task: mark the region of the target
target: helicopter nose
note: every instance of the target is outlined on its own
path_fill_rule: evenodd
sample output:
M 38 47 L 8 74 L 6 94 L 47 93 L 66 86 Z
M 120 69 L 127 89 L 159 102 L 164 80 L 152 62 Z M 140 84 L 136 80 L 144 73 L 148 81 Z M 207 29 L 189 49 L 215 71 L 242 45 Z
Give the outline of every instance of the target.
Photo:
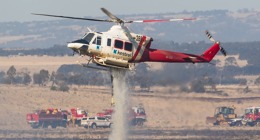
M 81 48 L 82 46 L 82 44 L 78 43 L 68 43 L 67 47 L 73 49 L 73 50 L 77 50 Z

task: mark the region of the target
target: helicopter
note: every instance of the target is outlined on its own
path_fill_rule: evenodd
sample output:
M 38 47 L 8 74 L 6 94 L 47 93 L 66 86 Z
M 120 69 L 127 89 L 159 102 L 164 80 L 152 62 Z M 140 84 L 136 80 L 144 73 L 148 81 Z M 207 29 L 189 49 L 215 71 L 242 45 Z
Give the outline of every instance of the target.
M 67 47 L 71 49 L 76 53 L 82 56 L 88 56 L 89 58 L 86 63 L 81 63 L 83 66 L 100 69 L 99 66 L 109 68 L 115 68 L 132 70 L 136 63 L 147 62 L 153 62 L 176 63 L 209 63 L 220 50 L 226 57 L 226 51 L 220 46 L 220 42 L 213 39 L 211 34 L 206 30 L 206 34 L 213 43 L 214 44 L 201 54 L 197 55 L 158 49 L 151 48 L 153 38 L 148 36 L 131 32 L 129 28 L 124 24 L 137 23 L 166 22 L 182 21 L 187 20 L 196 20 L 196 18 L 187 18 L 165 19 L 143 20 L 129 20 L 129 21 L 120 19 L 104 8 L 100 9 L 111 19 L 101 19 L 85 18 L 65 16 L 33 13 L 32 14 L 36 15 L 54 17 L 71 19 L 82 20 L 94 21 L 99 22 L 108 22 L 117 23 L 114 25 L 107 31 L 103 32 L 95 32 L 88 28 L 89 31 L 80 39 L 67 43 Z M 90 65 L 91 63 L 95 64 L 99 67 L 94 67 Z

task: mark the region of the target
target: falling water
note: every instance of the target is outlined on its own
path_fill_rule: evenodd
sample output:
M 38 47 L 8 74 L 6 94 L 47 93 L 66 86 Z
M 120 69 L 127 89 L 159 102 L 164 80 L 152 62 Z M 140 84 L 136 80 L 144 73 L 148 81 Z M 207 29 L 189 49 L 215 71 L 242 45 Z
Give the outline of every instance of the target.
M 128 87 L 126 83 L 126 70 L 118 69 L 112 69 L 113 83 L 115 104 L 114 113 L 112 118 L 113 124 L 112 129 L 112 133 L 109 138 L 111 140 L 126 140 L 127 138 L 128 127 L 127 116 L 128 100 L 127 102 Z

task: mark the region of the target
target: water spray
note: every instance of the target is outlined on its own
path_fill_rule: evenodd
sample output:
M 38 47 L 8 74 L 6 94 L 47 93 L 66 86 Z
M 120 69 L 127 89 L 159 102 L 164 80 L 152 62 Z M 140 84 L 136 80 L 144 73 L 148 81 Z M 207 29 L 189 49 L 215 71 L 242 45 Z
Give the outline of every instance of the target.
M 128 129 L 127 113 L 128 103 L 128 86 L 126 82 L 126 70 L 118 69 L 111 69 L 112 79 L 113 83 L 113 95 L 115 102 L 114 110 L 115 110 L 112 118 L 113 124 L 112 129 L 112 133 L 109 138 L 109 140 L 125 140 L 127 139 Z

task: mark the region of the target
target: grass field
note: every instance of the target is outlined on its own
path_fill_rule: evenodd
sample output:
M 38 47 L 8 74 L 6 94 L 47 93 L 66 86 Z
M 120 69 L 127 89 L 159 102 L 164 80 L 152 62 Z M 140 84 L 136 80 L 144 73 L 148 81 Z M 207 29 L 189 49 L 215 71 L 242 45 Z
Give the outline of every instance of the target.
M 176 87 L 152 87 L 150 93 L 141 92 L 137 86 L 134 90 L 129 92 L 129 100 L 132 106 L 141 104 L 145 107 L 147 115 L 147 121 L 144 126 L 150 129 L 151 128 L 156 128 L 164 130 L 175 128 L 185 129 L 188 128 L 192 130 L 200 131 L 200 129 L 207 129 L 213 127 L 206 124 L 205 120 L 207 116 L 212 116 L 216 107 L 219 106 L 235 106 L 237 114 L 243 114 L 243 110 L 247 107 L 252 106 L 260 106 L 260 92 L 259 87 L 255 86 L 250 87 L 252 92 L 245 94 L 242 91 L 244 87 L 239 85 L 227 85 L 225 86 L 217 86 L 217 89 L 226 93 L 230 96 L 220 96 L 207 93 L 200 94 L 194 93 L 181 93 L 177 92 Z M 82 108 L 88 111 L 90 115 L 94 115 L 98 112 L 110 107 L 111 95 L 111 87 L 102 86 L 96 87 L 98 86 L 71 86 L 69 92 L 51 91 L 49 86 L 42 87 L 34 85 L 25 86 L 23 85 L 0 85 L 0 108 L 1 112 L 0 117 L 0 130 L 31 130 L 30 126 L 26 122 L 26 114 L 31 112 L 36 109 L 57 108 L 68 109 L 76 107 Z M 0 57 L 0 71 L 6 71 L 10 66 L 14 65 L 19 70 L 23 68 L 26 68 L 33 73 L 43 69 L 54 71 L 62 64 L 75 64 L 79 57 L 50 57 L 44 56 L 40 57 L 32 56 L 19 56 L 17 57 Z M 224 131 L 227 128 L 223 128 Z M 79 131 L 83 131 L 80 128 Z

